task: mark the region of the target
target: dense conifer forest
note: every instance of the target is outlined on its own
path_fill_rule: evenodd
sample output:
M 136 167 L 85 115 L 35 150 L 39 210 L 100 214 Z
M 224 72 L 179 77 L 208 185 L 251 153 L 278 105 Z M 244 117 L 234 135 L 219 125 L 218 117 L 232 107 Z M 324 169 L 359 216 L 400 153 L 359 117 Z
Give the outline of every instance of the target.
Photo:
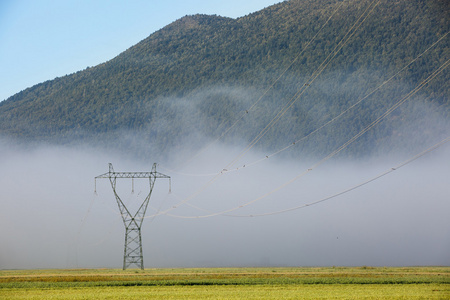
M 391 112 L 347 149 L 345 156 L 357 156 L 411 150 L 420 145 L 435 142 L 448 134 L 450 126 L 450 71 L 445 65 L 450 58 L 450 14 L 448 1 L 437 0 L 357 1 L 322 0 L 293 0 L 282 2 L 246 16 L 236 19 L 212 15 L 196 15 L 186 16 L 157 31 L 111 60 L 75 73 L 38 84 L 0 102 L 0 136 L 16 140 L 70 145 L 92 143 L 99 147 L 119 147 L 138 155 L 152 154 L 159 156 L 186 149 L 195 150 L 220 137 L 222 143 L 247 144 L 264 131 L 255 148 L 276 150 L 298 141 L 298 146 L 285 155 L 324 155 L 335 149 L 369 126 L 398 102 L 405 100 L 403 104 Z M 416 87 L 421 87 L 409 96 Z

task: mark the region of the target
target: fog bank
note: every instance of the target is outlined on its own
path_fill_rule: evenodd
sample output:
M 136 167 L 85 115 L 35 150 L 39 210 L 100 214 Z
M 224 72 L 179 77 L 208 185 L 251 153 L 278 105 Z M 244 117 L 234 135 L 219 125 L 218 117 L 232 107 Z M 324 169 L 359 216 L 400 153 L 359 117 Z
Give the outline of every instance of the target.
M 168 194 L 168 181 L 157 179 L 142 230 L 145 267 L 302 266 L 361 266 L 450 265 L 450 222 L 448 218 L 450 187 L 448 180 L 450 173 L 449 149 L 447 145 L 396 171 L 360 188 L 324 202 L 288 212 L 261 217 L 250 217 L 311 203 L 340 192 L 371 178 L 409 158 L 401 155 L 395 158 L 377 158 L 354 161 L 327 162 L 277 191 L 273 192 L 312 166 L 314 161 L 291 160 L 271 158 L 254 165 L 250 163 L 265 157 L 265 153 L 253 153 L 246 155 L 238 170 L 230 169 L 215 177 L 202 175 L 219 172 L 242 150 L 217 144 L 182 166 L 160 161 L 157 170 L 172 177 L 172 193 Z M 0 269 L 58 268 L 122 268 L 124 228 L 109 182 L 105 179 L 97 181 L 97 195 L 94 194 L 94 177 L 108 171 L 108 163 L 112 162 L 116 171 L 150 171 L 153 160 L 135 160 L 125 155 L 103 152 L 86 147 L 72 148 L 44 146 L 25 151 L 3 142 L 0 159 L 0 196 L 2 207 L 0 214 Z M 118 186 L 122 199 L 132 208 L 143 200 L 146 183 L 135 181 L 135 193 L 131 194 L 131 181 L 118 181 Z M 151 217 L 156 212 L 165 214 Z

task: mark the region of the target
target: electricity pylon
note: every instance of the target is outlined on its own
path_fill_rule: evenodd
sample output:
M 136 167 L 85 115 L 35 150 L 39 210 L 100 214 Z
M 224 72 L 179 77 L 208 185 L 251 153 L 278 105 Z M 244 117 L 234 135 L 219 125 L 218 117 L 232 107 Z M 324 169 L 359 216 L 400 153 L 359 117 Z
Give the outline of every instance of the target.
M 125 240 L 123 264 L 123 270 L 126 270 L 130 266 L 134 264 L 143 270 L 144 269 L 142 245 L 141 228 L 153 188 L 157 178 L 169 178 L 169 193 L 170 191 L 170 176 L 165 175 L 156 171 L 156 163 L 154 163 L 151 172 L 115 172 L 111 163 L 109 163 L 109 172 L 95 177 L 95 181 L 101 178 L 105 178 L 109 179 L 125 226 Z M 133 180 L 137 178 L 149 179 L 149 193 L 135 214 L 133 216 L 118 195 L 116 191 L 116 180 L 119 178 L 130 178 Z

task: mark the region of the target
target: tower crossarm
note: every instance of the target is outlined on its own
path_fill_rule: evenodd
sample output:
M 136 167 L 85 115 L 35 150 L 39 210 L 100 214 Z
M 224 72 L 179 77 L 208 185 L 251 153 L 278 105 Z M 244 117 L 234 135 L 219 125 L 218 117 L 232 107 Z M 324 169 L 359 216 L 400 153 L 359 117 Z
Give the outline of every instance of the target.
M 157 172 L 109 172 L 95 177 L 96 179 L 105 178 L 170 178 L 170 176 Z
M 119 178 L 132 178 L 130 179 L 139 178 L 166 178 L 170 179 L 170 176 L 161 173 L 156 171 L 156 163 L 153 164 L 152 171 L 148 172 L 115 172 L 113 167 L 111 163 L 109 163 L 109 172 L 100 175 L 95 177 L 95 179 L 105 178 L 109 179 L 114 178 L 114 179 Z

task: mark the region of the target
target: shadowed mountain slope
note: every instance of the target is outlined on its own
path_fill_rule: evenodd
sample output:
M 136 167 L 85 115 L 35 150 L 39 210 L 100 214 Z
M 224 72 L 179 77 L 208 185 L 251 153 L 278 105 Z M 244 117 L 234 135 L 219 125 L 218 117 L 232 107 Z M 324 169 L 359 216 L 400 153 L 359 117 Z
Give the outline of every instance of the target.
M 221 136 L 232 124 L 236 124 L 221 140 L 227 143 L 248 143 L 275 118 L 285 105 L 292 105 L 258 142 L 257 148 L 276 150 L 304 137 L 336 117 L 336 121 L 316 132 L 293 150 L 292 155 L 303 153 L 326 154 L 353 137 L 404 97 L 450 58 L 450 19 L 449 6 L 446 1 L 386 1 L 291 0 L 283 2 L 238 19 L 204 15 L 186 16 L 168 25 L 109 61 L 97 66 L 35 85 L 0 103 L 0 135 L 18 140 L 62 144 L 94 143 L 100 147 L 118 147 L 138 155 L 153 154 L 157 156 L 192 148 L 197 149 L 207 141 Z M 388 116 L 385 120 L 364 135 L 346 151 L 348 156 L 363 155 L 395 149 L 409 149 L 449 134 L 449 69 L 445 69 Z M 410 65 L 369 97 L 340 117 L 343 112 L 413 61 Z M 441 38 L 439 43 L 425 51 Z

